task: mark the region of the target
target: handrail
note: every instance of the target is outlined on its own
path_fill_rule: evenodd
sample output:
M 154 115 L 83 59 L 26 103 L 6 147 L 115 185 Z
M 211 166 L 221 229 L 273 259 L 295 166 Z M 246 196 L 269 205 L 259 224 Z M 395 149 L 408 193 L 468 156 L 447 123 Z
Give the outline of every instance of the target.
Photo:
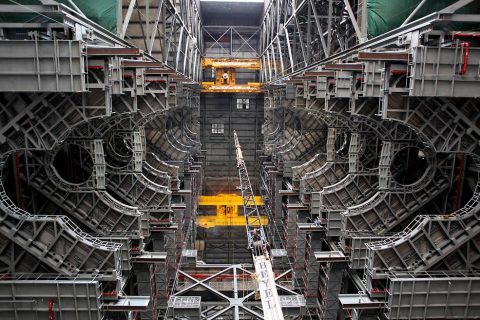
M 0 207 L 5 213 L 18 220 L 37 221 L 49 221 L 56 222 L 64 226 L 66 231 L 82 242 L 90 246 L 105 250 L 118 250 L 121 246 L 121 244 L 99 240 L 99 239 L 84 232 L 70 219 L 66 216 L 46 215 L 33 215 L 26 211 L 17 207 L 6 194 L 2 180 L 0 178 Z M 3 176 L 3 171 L 5 168 L 6 159 L 14 152 L 7 152 L 0 157 L 0 177 Z
M 304 163 L 297 166 L 293 166 L 292 168 L 293 174 L 293 179 L 297 179 L 297 180 L 301 179 L 306 173 L 311 172 L 306 170 L 314 169 L 316 164 L 320 163 L 321 165 L 319 166 L 323 166 L 326 162 L 326 159 L 325 154 L 317 153 L 309 160 Z
M 160 165 L 161 166 L 166 168 L 165 172 L 169 174 L 172 177 L 178 179 L 179 175 L 179 167 L 175 165 L 170 164 L 160 159 L 156 154 L 152 152 L 148 152 L 147 155 L 147 162 L 150 160 L 154 160 L 157 164 L 156 168 L 158 169 Z

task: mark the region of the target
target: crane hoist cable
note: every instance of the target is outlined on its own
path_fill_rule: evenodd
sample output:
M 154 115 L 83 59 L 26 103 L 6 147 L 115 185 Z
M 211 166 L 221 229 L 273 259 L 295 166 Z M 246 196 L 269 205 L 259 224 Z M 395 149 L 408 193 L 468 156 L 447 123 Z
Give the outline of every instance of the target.
M 255 271 L 265 320 L 283 320 L 284 318 L 275 282 L 275 277 L 272 268 L 269 252 L 269 244 L 262 224 L 259 210 L 256 204 L 255 198 L 242 152 L 236 131 L 234 131 L 234 139 L 236 151 L 237 165 L 240 181 L 240 188 L 242 196 L 246 229 L 247 233 L 248 247 L 251 251 L 255 267 Z

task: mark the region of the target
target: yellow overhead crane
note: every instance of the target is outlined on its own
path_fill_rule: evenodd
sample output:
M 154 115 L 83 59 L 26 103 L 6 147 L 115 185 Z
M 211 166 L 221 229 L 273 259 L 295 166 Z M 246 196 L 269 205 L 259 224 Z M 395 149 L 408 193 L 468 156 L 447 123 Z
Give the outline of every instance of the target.
M 238 207 L 243 205 L 243 200 L 241 196 L 234 194 L 219 194 L 215 196 L 200 196 L 199 206 L 216 206 L 216 216 L 208 215 L 201 215 L 197 216 L 197 225 L 205 228 L 209 228 L 223 226 L 245 226 L 245 218 L 244 214 L 238 215 Z M 258 206 L 263 205 L 262 197 L 256 195 L 255 200 Z M 261 216 L 261 225 L 268 225 L 268 220 L 266 216 Z M 251 223 L 254 223 L 252 219 Z
M 202 65 L 203 69 L 212 68 L 218 69 L 219 68 L 240 68 L 252 70 L 260 70 L 261 66 L 260 59 L 250 59 L 228 58 L 203 58 Z
M 213 93 L 261 93 L 261 84 L 258 82 L 249 82 L 246 84 L 236 84 L 236 69 L 260 70 L 261 64 L 260 59 L 241 59 L 233 58 L 229 59 L 225 58 L 203 58 L 202 63 L 202 69 L 211 69 L 215 71 L 215 82 L 208 81 L 202 82 L 202 92 Z

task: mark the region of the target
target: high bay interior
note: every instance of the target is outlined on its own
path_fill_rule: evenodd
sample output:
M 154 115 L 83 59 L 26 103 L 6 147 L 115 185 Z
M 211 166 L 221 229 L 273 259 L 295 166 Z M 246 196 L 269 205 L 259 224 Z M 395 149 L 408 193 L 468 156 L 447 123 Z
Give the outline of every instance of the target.
M 475 319 L 480 313 L 480 146 L 480 0 L 267 0 L 231 1 L 209 0 L 0 0 L 0 319 L 31 320 L 136 319 L 326 319 L 330 320 L 439 319 Z

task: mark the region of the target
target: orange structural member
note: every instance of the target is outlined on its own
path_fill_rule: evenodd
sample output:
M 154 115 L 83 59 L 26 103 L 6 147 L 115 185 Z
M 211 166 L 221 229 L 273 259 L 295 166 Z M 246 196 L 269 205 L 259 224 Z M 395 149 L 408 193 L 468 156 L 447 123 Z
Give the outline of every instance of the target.
M 200 206 L 216 206 L 216 215 L 201 215 L 197 216 L 197 225 L 201 226 L 205 228 L 210 228 L 220 226 L 245 226 L 245 218 L 242 212 L 239 216 L 239 207 L 243 205 L 243 201 L 241 196 L 234 194 L 221 194 L 214 196 L 200 196 L 199 203 Z M 256 196 L 255 199 L 257 206 L 262 206 L 263 202 L 261 196 Z M 268 220 L 266 216 L 261 216 L 261 225 L 268 225 Z
M 237 84 L 236 79 L 236 69 L 240 69 L 259 70 L 261 66 L 261 63 L 259 59 L 226 59 L 204 58 L 202 61 L 202 69 L 211 69 L 215 72 L 214 81 L 215 82 L 209 81 L 202 82 L 202 92 L 221 93 L 261 93 L 261 84 L 257 82 L 249 82 L 245 84 Z
M 203 58 L 202 63 L 202 68 L 205 69 L 212 68 L 219 69 L 223 69 L 227 68 L 234 69 L 240 68 L 245 69 L 256 70 L 260 70 L 261 66 L 261 62 L 260 59 L 253 59 L 221 58 Z
M 201 92 L 208 93 L 261 93 L 261 87 L 260 83 L 256 83 L 238 84 L 232 85 L 228 84 L 226 85 L 222 84 L 217 86 L 214 82 L 202 82 L 202 87 Z

